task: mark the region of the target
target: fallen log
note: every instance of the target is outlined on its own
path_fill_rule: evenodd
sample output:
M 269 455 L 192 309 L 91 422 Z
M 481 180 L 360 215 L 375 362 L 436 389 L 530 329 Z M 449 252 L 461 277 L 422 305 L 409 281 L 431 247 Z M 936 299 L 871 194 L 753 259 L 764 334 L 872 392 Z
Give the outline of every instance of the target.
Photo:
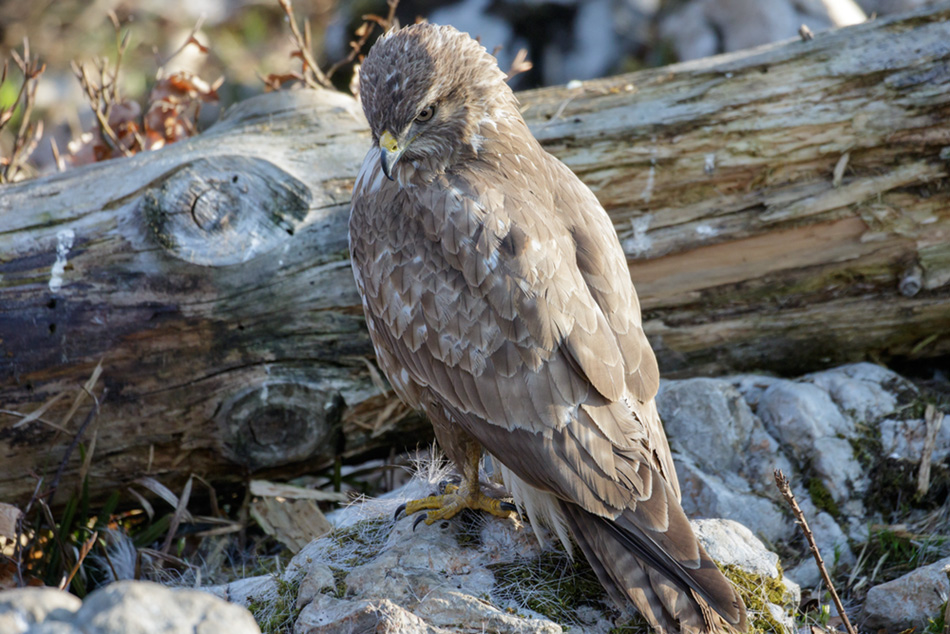
M 371 370 L 372 353 L 347 258 L 346 226 L 350 191 L 370 137 L 355 100 L 337 93 L 296 91 L 264 95 L 237 105 L 202 136 L 155 151 L 0 188 L 0 499 L 23 502 L 36 488 L 35 474 L 73 483 L 85 472 L 94 498 L 147 474 L 173 486 L 194 472 L 213 482 L 241 481 L 251 472 L 287 476 L 429 440 L 427 426 L 380 395 Z M 667 374 L 716 373 L 752 370 L 797 373 L 851 360 L 932 357 L 950 353 L 950 8 L 946 6 L 750 51 L 601 80 L 519 94 L 526 117 L 539 139 L 590 184 L 614 220 L 641 296 L 647 331 Z M 93 456 L 84 466 L 77 451 L 63 458 L 103 386 L 108 392 L 81 439 Z

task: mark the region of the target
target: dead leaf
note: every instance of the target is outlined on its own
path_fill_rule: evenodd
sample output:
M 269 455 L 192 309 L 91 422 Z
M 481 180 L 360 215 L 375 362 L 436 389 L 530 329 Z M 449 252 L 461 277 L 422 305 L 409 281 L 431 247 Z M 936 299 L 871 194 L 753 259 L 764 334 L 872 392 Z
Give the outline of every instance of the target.
M 12 540 L 16 539 L 17 533 L 17 523 L 23 512 L 16 506 L 9 504 L 0 502 L 0 536 Z
M 250 509 L 250 514 L 264 531 L 285 545 L 294 553 L 298 552 L 311 541 L 329 532 L 333 527 L 312 500 L 287 500 L 281 501 L 272 497 L 264 497 L 253 500 Z

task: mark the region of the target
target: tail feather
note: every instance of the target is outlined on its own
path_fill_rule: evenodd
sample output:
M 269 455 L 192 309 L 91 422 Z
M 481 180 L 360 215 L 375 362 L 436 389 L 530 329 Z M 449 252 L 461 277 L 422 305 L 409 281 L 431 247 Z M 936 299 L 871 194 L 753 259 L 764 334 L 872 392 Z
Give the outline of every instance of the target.
M 733 631 L 745 632 L 747 628 L 743 602 L 732 586 L 697 542 L 700 559 L 697 566 L 695 562 L 679 562 L 673 559 L 664 548 L 621 517 L 615 521 L 592 514 L 574 504 L 562 502 L 562 511 L 579 546 L 612 599 L 621 606 L 630 601 L 658 633 L 684 632 L 702 634 Z M 690 529 L 688 537 L 683 536 L 681 530 L 679 538 L 697 540 Z

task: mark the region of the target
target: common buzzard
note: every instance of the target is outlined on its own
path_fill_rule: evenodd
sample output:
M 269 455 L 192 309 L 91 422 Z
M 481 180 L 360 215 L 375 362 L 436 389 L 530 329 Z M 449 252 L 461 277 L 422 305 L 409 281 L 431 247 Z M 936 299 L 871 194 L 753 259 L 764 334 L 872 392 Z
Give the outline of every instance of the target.
M 360 73 L 361 101 L 374 138 L 355 185 L 350 226 L 350 250 L 368 326 L 380 366 L 402 400 L 428 414 L 441 447 L 462 472 L 462 483 L 440 495 L 408 503 L 407 514 L 427 509 L 426 523 L 451 517 L 462 508 L 478 508 L 506 517 L 506 506 L 480 490 L 477 466 L 483 449 L 499 463 L 504 485 L 533 524 L 546 524 L 570 550 L 572 536 L 612 598 L 621 605 L 632 602 L 658 632 L 710 632 L 747 629 L 742 600 L 698 542 L 680 505 L 680 492 L 669 448 L 654 401 L 659 379 L 656 361 L 642 328 L 639 304 L 622 250 L 610 220 L 593 194 L 567 167 L 542 149 L 527 127 L 497 62 L 478 42 L 450 27 L 419 24 L 384 34 L 368 53 Z

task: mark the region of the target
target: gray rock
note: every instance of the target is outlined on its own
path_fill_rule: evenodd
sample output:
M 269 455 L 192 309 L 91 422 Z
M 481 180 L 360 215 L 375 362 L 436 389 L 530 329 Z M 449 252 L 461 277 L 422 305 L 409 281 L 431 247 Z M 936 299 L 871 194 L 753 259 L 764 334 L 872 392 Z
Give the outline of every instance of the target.
M 920 419 L 903 420 L 887 418 L 880 421 L 877 426 L 880 436 L 883 455 L 892 458 L 917 463 L 921 460 L 927 432 L 926 420 Z M 950 455 L 950 421 L 945 417 L 937 435 L 931 458 L 933 464 L 943 463 Z
M 663 382 L 657 396 L 657 407 L 674 452 L 691 457 L 699 469 L 708 474 L 716 476 L 736 490 L 750 490 L 776 500 L 780 498 L 774 484 L 773 473 L 775 469 L 791 470 L 791 463 L 780 451 L 777 441 L 768 432 L 735 386 L 727 380 L 703 378 Z
M 657 405 L 669 437 L 682 490 L 684 510 L 692 517 L 724 517 L 740 522 L 770 541 L 777 542 L 791 537 L 795 530 L 780 507 L 780 496 L 774 484 L 773 472 L 776 468 L 791 473 L 792 464 L 780 450 L 777 442 L 766 430 L 732 382 L 719 379 L 690 379 L 664 382 L 657 396 Z
M 826 512 L 817 510 L 805 493 L 799 490 L 796 494 L 826 568 L 833 574 L 835 569 L 840 566 L 852 566 L 856 560 L 845 533 L 831 515 Z M 817 587 L 821 582 L 820 572 L 802 537 L 802 552 L 806 554 L 801 563 L 787 571 L 787 576 L 803 587 Z
M 320 593 L 326 590 L 335 588 L 335 581 L 332 570 L 328 566 L 320 564 L 311 564 L 307 570 L 298 587 L 298 596 L 296 601 L 297 609 L 301 608 L 309 603 Z
M 356 601 L 345 601 L 322 594 L 302 609 L 294 626 L 294 634 L 365 634 L 371 632 L 375 634 L 448 634 L 447 630 L 436 628 L 426 624 L 424 620 L 386 599 L 375 601 L 364 600 Z
M 95 591 L 88 596 L 72 621 L 80 630 L 105 634 L 216 634 L 222 632 L 233 634 L 259 634 L 260 630 L 250 613 L 245 608 L 228 603 L 205 592 L 189 589 L 171 589 L 156 583 L 137 581 L 120 581 Z
M 273 575 L 263 575 L 237 580 L 231 583 L 197 588 L 199 590 L 216 596 L 228 602 L 247 607 L 253 602 L 277 596 L 277 584 Z
M 26 588 L 0 592 L 0 632 L 14 634 L 199 634 L 216 634 L 223 631 L 233 634 L 260 634 L 260 630 L 250 613 L 242 607 L 230 604 L 208 593 L 190 589 L 171 589 L 155 583 L 136 581 L 120 581 L 99 589 L 88 596 L 84 602 L 65 592 L 48 588 Z
M 919 568 L 897 579 L 872 587 L 868 592 L 864 608 L 864 615 L 867 627 L 875 631 L 879 629 L 895 632 L 911 628 L 922 630 L 927 626 L 928 619 L 936 617 L 940 608 L 950 597 L 950 581 L 947 570 L 950 565 L 950 556 L 930 565 Z
M 780 580 L 787 590 L 792 605 L 797 606 L 801 599 L 801 588 L 794 582 L 781 574 L 778 555 L 769 551 L 759 539 L 755 537 L 749 529 L 737 522 L 721 519 L 692 521 L 692 526 L 704 548 L 719 563 L 726 566 L 736 566 L 746 572 L 768 579 Z M 794 632 L 794 619 L 780 606 L 768 604 L 768 608 L 773 618 L 785 627 L 786 632 Z
M 564 628 L 543 617 L 527 618 L 500 610 L 474 595 L 467 592 L 441 587 L 437 587 L 426 594 L 413 610 L 418 615 L 431 624 L 448 629 L 454 632 L 466 632 L 479 633 L 484 631 L 501 632 L 509 632 L 513 634 L 562 634 Z
M 556 634 L 563 631 L 562 625 L 570 625 L 572 630 L 603 634 L 614 628 L 610 610 L 589 606 L 568 616 L 569 623 L 557 623 L 527 608 L 525 598 L 529 593 L 533 606 L 546 600 L 545 592 L 557 593 L 540 582 L 523 584 L 525 595 L 510 594 L 497 587 L 493 564 L 504 563 L 535 568 L 542 551 L 532 529 L 518 523 L 479 516 L 469 521 L 457 519 L 412 529 L 413 517 L 394 522 L 390 519 L 396 506 L 407 498 L 416 498 L 431 492 L 446 473 L 435 469 L 382 499 L 361 501 L 330 517 L 343 528 L 306 546 L 287 567 L 287 578 L 315 579 L 309 586 L 302 582 L 297 605 L 303 607 L 295 632 L 349 631 L 350 623 L 374 622 L 377 614 L 390 614 L 410 632 L 491 632 L 519 634 Z M 744 545 L 743 553 L 765 548 L 748 530 L 726 520 L 718 530 Z M 335 569 L 342 585 L 330 584 L 329 567 Z M 777 574 L 774 554 L 770 565 L 757 566 Z M 742 566 L 751 565 L 731 554 L 729 562 Z M 560 601 L 553 593 L 550 600 Z
M 858 3 L 864 10 L 868 14 L 876 13 L 878 15 L 884 15 L 909 11 L 929 5 L 935 4 L 941 0 L 858 0 Z
M 722 565 L 735 565 L 750 573 L 769 578 L 778 578 L 780 574 L 778 566 L 779 562 L 778 555 L 767 550 L 764 545 L 748 528 L 737 522 L 723 519 L 704 519 L 691 522 L 698 538 L 711 557 Z
M 83 603 L 75 596 L 57 589 L 44 587 L 34 588 L 27 587 L 0 592 L 0 633 L 21 634 L 34 625 L 48 620 L 61 622 L 70 620 Z
M 855 363 L 821 372 L 805 375 L 802 379 L 826 391 L 844 415 L 859 423 L 871 422 L 893 414 L 898 410 L 897 390 L 917 393 L 917 389 L 903 377 L 881 366 L 870 363 Z
M 552 634 L 562 632 L 560 626 L 544 618 L 524 618 L 485 601 L 492 593 L 495 581 L 494 574 L 485 566 L 500 561 L 513 561 L 521 557 L 538 557 L 540 549 L 531 530 L 512 523 L 481 517 L 470 527 L 456 521 L 412 528 L 414 517 L 393 523 L 388 519 L 399 499 L 369 500 L 349 508 L 349 512 L 335 519 L 357 534 L 356 544 L 369 547 L 350 551 L 348 538 L 333 535 L 310 544 L 297 555 L 288 567 L 291 575 L 304 574 L 297 605 L 305 605 L 301 618 L 306 618 L 307 632 L 334 631 L 332 624 L 316 614 L 326 607 L 325 595 L 312 591 L 315 586 L 329 587 L 326 575 L 330 565 L 344 570 L 345 596 L 332 604 L 333 612 L 346 622 L 370 618 L 367 614 L 380 610 L 384 600 L 419 619 L 415 631 L 481 631 L 485 623 L 494 632 Z M 415 480 L 397 493 L 408 498 L 417 497 L 433 489 L 443 476 L 435 475 L 432 482 Z M 477 543 L 478 547 L 464 547 L 459 541 L 467 536 Z M 306 605 L 309 600 L 322 606 L 319 610 Z M 352 516 L 357 514 L 362 519 L 354 521 Z M 371 529 L 366 522 L 376 522 Z M 424 626 L 435 630 L 417 629 Z
M 856 494 L 860 497 L 868 485 L 863 468 L 854 455 L 849 439 L 856 436 L 854 423 L 844 416 L 826 391 L 812 384 L 779 379 L 766 389 L 759 402 L 757 412 L 767 429 L 796 460 L 800 465 L 809 466 L 815 472 L 836 502 L 843 502 Z
M 696 466 L 689 457 L 675 456 L 674 459 L 682 491 L 682 504 L 685 511 L 690 517 L 722 517 L 737 521 L 747 526 L 756 534 L 760 535 L 771 542 L 785 541 L 794 535 L 795 528 L 777 504 L 752 492 L 748 486 L 731 487 L 718 477 L 707 473 Z

